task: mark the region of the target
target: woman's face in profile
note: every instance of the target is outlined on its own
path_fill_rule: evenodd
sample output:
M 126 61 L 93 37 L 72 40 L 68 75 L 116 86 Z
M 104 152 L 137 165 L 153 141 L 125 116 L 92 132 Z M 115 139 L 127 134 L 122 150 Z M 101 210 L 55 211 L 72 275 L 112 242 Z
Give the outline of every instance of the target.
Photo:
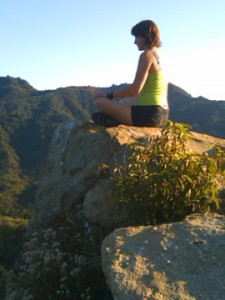
M 134 45 L 135 44 L 136 44 L 138 48 L 139 51 L 140 49 L 140 51 L 145 49 L 146 48 L 145 45 L 145 38 L 140 36 L 139 36 L 135 37 Z

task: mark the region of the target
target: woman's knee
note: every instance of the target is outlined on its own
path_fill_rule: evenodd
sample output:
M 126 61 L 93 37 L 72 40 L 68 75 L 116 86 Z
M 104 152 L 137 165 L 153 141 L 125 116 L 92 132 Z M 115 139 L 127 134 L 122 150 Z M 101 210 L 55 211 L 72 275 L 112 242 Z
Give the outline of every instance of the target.
M 100 98 L 96 98 L 98 99 L 95 99 L 93 103 L 95 107 L 95 108 L 99 108 L 99 107 L 101 103 L 101 102 Z
M 103 107 L 107 107 L 108 106 L 108 102 L 109 100 L 105 98 L 99 97 L 101 98 L 98 98 L 94 100 L 94 104 L 95 108 L 100 109 L 100 111 Z

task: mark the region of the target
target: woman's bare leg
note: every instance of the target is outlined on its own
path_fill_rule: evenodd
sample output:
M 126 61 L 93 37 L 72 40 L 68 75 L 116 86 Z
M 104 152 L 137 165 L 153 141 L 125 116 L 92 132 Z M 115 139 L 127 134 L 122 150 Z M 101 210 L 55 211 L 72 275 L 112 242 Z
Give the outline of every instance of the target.
M 131 110 L 131 106 L 126 104 L 119 103 L 108 99 L 109 98 L 104 97 L 100 97 L 94 100 L 94 106 L 102 112 L 110 116 L 120 123 L 127 125 L 132 125 Z

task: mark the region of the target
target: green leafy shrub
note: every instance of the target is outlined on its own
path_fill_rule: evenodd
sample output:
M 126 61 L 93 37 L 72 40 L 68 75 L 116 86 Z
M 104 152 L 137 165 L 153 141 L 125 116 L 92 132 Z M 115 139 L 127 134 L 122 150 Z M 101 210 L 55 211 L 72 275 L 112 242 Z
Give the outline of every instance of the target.
M 134 225 L 139 225 L 154 224 L 166 221 L 175 221 L 180 219 L 194 211 L 209 211 L 212 204 L 219 208 L 219 201 L 217 195 L 217 174 L 222 172 L 224 169 L 225 156 L 223 151 L 216 147 L 213 155 L 193 153 L 186 144 L 190 135 L 189 126 L 169 121 L 166 127 L 162 131 L 161 137 L 154 137 L 152 141 L 147 145 L 141 143 L 133 145 L 131 154 L 128 159 L 128 163 L 125 167 L 120 166 L 115 169 L 115 182 L 114 191 L 115 199 L 119 204 L 127 207 L 129 215 L 129 221 Z
M 48 300 L 81 300 L 79 299 L 92 300 L 99 299 L 112 300 L 111 295 L 105 283 L 101 269 L 100 246 L 103 238 L 102 233 L 98 228 L 91 227 L 83 218 L 79 213 L 72 218 L 69 218 L 62 215 L 55 215 L 48 227 L 44 228 L 39 231 L 34 231 L 25 244 L 23 252 L 17 261 L 14 268 L 9 274 L 7 292 L 7 300 L 40 300 L 44 299 Z

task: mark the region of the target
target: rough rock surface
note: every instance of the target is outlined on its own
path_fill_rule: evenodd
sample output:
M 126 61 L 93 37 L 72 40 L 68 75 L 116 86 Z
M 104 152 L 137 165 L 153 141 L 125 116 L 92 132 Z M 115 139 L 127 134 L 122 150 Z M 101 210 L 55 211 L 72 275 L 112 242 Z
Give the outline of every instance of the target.
M 50 144 L 42 172 L 40 176 L 38 193 L 36 203 L 36 211 L 31 223 L 31 225 L 36 225 L 50 218 L 52 213 L 66 214 L 67 215 L 79 205 L 83 206 L 83 211 L 90 223 L 110 226 L 114 224 L 118 225 L 126 218 L 126 214 L 118 210 L 113 203 L 111 195 L 111 183 L 110 178 L 116 163 L 123 163 L 126 158 L 129 144 L 139 140 L 144 140 L 147 144 L 154 135 L 160 135 L 161 131 L 157 128 L 144 128 L 121 126 L 110 128 L 105 128 L 98 126 L 91 122 L 80 121 L 64 122 L 58 127 Z M 190 141 L 190 147 L 194 150 L 200 153 L 208 151 L 212 148 L 212 144 L 216 144 L 225 148 L 225 140 L 193 132 L 192 138 Z M 98 168 L 102 165 L 109 165 L 106 169 Z
M 177 299 L 188 300 L 225 300 L 225 217 L 219 215 L 212 217 L 205 215 L 192 215 L 182 222 L 171 224 L 166 224 L 155 226 L 122 228 L 115 231 L 105 238 L 102 245 L 102 265 L 106 280 L 115 300 L 148 300 L 152 299 L 157 300 L 173 300 Z

